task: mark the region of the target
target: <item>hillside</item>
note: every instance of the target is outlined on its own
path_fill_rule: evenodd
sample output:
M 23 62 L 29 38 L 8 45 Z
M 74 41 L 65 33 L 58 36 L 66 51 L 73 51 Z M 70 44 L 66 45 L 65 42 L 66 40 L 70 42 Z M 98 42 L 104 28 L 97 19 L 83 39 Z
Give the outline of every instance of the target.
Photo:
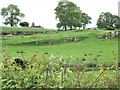
M 65 59 L 72 58 L 72 59 L 76 64 L 76 59 L 80 61 L 79 65 L 83 64 L 82 63 L 82 59 L 86 56 L 83 55 L 87 54 L 86 58 L 88 61 L 92 61 L 96 58 L 98 59 L 98 63 L 101 64 L 101 63 L 107 65 L 107 66 L 113 64 L 114 62 L 114 56 L 112 55 L 112 51 L 114 51 L 118 56 L 118 41 L 117 37 L 116 37 L 109 39 L 100 39 L 96 37 L 98 35 L 104 33 L 108 33 L 112 31 L 98 30 L 80 30 L 74 31 L 76 30 L 70 31 L 58 31 L 42 29 L 24 28 L 2 28 L 2 31 L 5 32 L 15 32 L 19 31 L 24 32 L 39 32 L 40 33 L 28 35 L 24 35 L 23 33 L 18 35 L 8 36 L 3 36 L 3 49 L 7 46 L 8 49 L 13 57 L 21 57 L 20 54 L 16 53 L 18 51 L 23 51 L 27 53 L 24 53 L 24 56 L 28 61 L 31 55 L 36 54 L 38 58 L 40 58 L 42 53 L 48 53 L 48 55 L 46 55 L 46 57 L 51 56 L 49 55 L 54 54 L 60 57 L 62 56 Z M 42 34 L 40 31 L 48 31 Z M 75 40 L 76 38 L 76 42 Z M 100 53 L 100 57 L 99 55 Z

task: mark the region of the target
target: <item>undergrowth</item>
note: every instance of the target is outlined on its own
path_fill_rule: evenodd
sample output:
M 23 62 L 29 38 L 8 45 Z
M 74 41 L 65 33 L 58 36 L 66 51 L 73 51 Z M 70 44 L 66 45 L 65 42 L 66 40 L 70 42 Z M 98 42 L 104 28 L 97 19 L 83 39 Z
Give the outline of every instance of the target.
M 0 64 L 0 69 L 2 69 L 2 80 L 0 80 L 2 84 L 1 87 L 1 89 L 12 88 L 25 88 L 29 89 L 34 88 L 117 88 L 115 89 L 120 88 L 119 84 L 120 76 L 118 75 L 119 73 L 118 60 L 117 60 L 115 52 L 113 50 L 113 55 L 115 63 L 113 65 L 109 67 L 105 67 L 101 64 L 99 65 L 97 64 L 93 67 L 88 67 L 91 65 L 84 65 L 80 67 L 79 65 L 75 64 L 75 65 L 70 63 L 70 59 L 66 60 L 64 60 L 64 58 L 56 56 L 53 54 L 48 58 L 46 58 L 46 53 L 41 54 L 41 58 L 37 58 L 36 55 L 34 55 L 30 58 L 32 59 L 26 62 L 28 62 L 25 69 L 23 69 L 15 64 L 13 64 L 15 57 L 12 57 L 7 49 L 5 49 L 3 53 L 4 53 L 3 60 Z

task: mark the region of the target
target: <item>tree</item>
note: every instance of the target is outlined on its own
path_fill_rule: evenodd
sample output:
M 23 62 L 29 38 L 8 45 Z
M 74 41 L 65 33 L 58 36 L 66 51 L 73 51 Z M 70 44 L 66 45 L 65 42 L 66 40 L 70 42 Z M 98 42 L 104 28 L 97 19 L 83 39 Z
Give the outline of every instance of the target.
M 113 28 L 113 21 L 112 23 L 113 15 L 109 12 L 105 12 L 107 13 L 102 12 L 99 17 L 97 21 L 97 24 L 98 28 L 105 28 L 105 29 L 109 28 Z
M 1 9 L 1 14 L 5 20 L 4 24 L 6 25 L 10 24 L 11 27 L 16 26 L 18 26 L 16 25 L 20 22 L 21 18 L 25 16 L 23 13 L 20 13 L 20 10 L 17 5 L 10 4 L 8 7 L 5 7 Z
M 23 27 L 29 27 L 29 23 L 27 22 L 21 22 L 19 25 Z
M 56 8 L 55 9 L 56 19 L 60 20 L 59 21 L 57 25 L 57 28 L 61 29 L 59 28 L 61 28 L 65 30 L 69 29 L 72 30 L 72 29 L 77 27 L 81 27 L 81 11 L 79 7 L 77 7 L 77 5 L 72 2 L 66 0 L 63 0 L 59 1 L 59 2 Z
M 112 19 L 113 25 L 116 29 L 120 29 L 120 17 L 116 15 L 113 15 L 113 21 Z
M 109 12 L 105 12 L 107 13 L 102 12 L 99 17 L 97 21 L 97 24 L 98 28 L 102 28 L 110 30 L 114 30 L 116 27 L 116 29 L 120 29 L 120 17 L 116 15 L 113 15 Z
M 82 25 L 84 30 L 86 26 L 86 25 L 91 23 L 91 19 L 93 19 L 89 16 L 87 15 L 89 14 L 83 13 L 82 14 Z

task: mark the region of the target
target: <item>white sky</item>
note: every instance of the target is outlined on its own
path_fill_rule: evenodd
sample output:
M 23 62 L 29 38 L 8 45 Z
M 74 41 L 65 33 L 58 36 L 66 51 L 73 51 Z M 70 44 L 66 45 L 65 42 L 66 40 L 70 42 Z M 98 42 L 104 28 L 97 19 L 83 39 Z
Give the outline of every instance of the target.
M 40 25 L 44 27 L 45 28 L 55 29 L 56 27 L 57 22 L 55 18 L 55 14 L 54 9 L 55 9 L 57 5 L 59 0 L 1 0 L 0 3 L 0 9 L 4 7 L 6 7 L 10 4 L 14 4 L 18 6 L 21 11 L 21 12 L 25 14 L 25 16 L 22 20 L 22 21 L 26 21 L 30 23 L 30 27 L 32 22 L 35 22 L 35 25 Z M 118 15 L 118 3 L 120 0 L 68 0 L 73 2 L 79 6 L 81 10 L 89 15 L 92 19 L 92 24 L 91 24 L 86 27 L 96 27 L 96 22 L 98 18 L 102 11 L 103 12 L 111 12 L 113 14 Z M 1 21 L 3 21 L 2 17 L 0 15 L 0 26 L 3 26 Z

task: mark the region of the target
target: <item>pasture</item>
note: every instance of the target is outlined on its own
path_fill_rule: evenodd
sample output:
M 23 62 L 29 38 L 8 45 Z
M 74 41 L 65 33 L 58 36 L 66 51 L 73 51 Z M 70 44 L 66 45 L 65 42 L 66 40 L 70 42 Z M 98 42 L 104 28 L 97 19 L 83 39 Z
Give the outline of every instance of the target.
M 100 88 L 115 88 L 119 87 L 118 84 L 120 77 L 117 76 L 118 68 L 116 63 L 118 60 L 118 38 L 117 36 L 113 38 L 105 39 L 100 39 L 96 37 L 97 35 L 111 32 L 112 31 L 104 30 L 84 30 L 62 31 L 58 31 L 46 29 L 24 28 L 9 28 L 3 27 L 2 30 L 3 34 L 7 32 L 10 35 L 6 35 L 6 34 L 2 36 L 2 56 L 3 64 L 0 65 L 3 71 L 2 79 L 2 88 L 46 88 Z M 23 60 L 24 61 L 28 61 L 29 63 L 25 70 L 15 65 L 11 66 L 13 63 L 15 58 L 19 58 Z M 28 30 L 33 33 L 26 34 Z M 19 33 L 15 32 L 19 31 Z
M 23 51 L 26 53 L 23 53 L 26 60 L 30 60 L 28 59 L 34 54 L 36 54 L 39 59 L 43 53 L 49 53 L 45 56 L 48 57 L 52 54 L 54 54 L 60 57 L 62 56 L 65 59 L 71 58 L 74 62 L 74 64 L 77 58 L 79 61 L 79 65 L 83 64 L 82 63 L 82 59 L 85 58 L 89 61 L 93 61 L 96 58 L 98 58 L 98 63 L 100 64 L 104 64 L 107 66 L 108 64 L 108 66 L 114 63 L 114 57 L 112 53 L 113 50 L 118 56 L 118 39 L 117 37 L 109 39 L 102 39 L 96 38 L 97 35 L 103 33 L 107 33 L 111 31 L 99 30 L 86 30 L 72 31 L 68 31 L 64 32 L 60 31 L 59 32 L 51 30 L 48 30 L 48 32 L 31 35 L 18 35 L 10 37 L 7 37 L 3 36 L 2 48 L 3 50 L 7 47 L 11 55 L 11 56 L 21 58 L 20 54 L 16 52 L 19 51 Z M 2 31 L 5 32 L 11 32 L 17 31 L 26 32 L 27 30 L 27 29 L 32 32 L 32 31 L 36 32 L 44 31 L 44 28 L 43 30 L 27 28 L 13 28 L 15 29 L 9 28 L 2 28 Z M 76 37 L 80 40 L 75 42 L 73 41 L 65 41 L 64 38 L 66 37 L 70 38 L 72 37 Z M 47 31 L 46 29 L 45 31 Z M 86 57 L 85 55 L 86 53 Z

